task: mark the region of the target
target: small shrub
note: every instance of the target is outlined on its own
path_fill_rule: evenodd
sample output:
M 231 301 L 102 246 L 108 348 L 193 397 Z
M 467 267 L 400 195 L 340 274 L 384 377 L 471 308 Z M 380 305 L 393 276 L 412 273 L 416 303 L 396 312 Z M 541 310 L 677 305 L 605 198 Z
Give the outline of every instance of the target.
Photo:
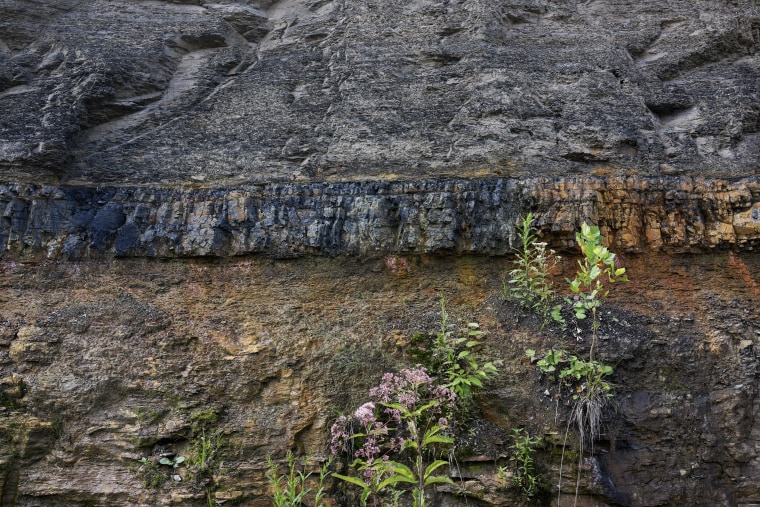
M 594 360 L 585 360 L 574 355 L 570 355 L 562 350 L 551 350 L 535 363 L 541 372 L 549 376 L 550 380 L 559 382 L 560 389 L 564 386 L 569 389 L 572 394 L 572 402 L 568 426 L 568 432 L 571 424 L 578 430 L 581 457 L 587 440 L 592 443 L 598 439 L 600 432 L 602 414 L 608 406 L 613 395 L 613 386 L 607 378 L 613 373 L 613 368 Z M 535 350 L 527 349 L 526 354 L 533 361 L 536 357 Z M 560 464 L 560 483 L 561 485 L 562 464 Z M 564 463 L 564 445 L 562 461 Z M 580 466 L 578 471 L 580 475 Z
M 616 256 L 606 248 L 602 246 L 602 238 L 598 227 L 582 223 L 581 231 L 576 234 L 576 240 L 584 257 L 578 261 L 579 268 L 573 280 L 568 279 L 571 291 L 576 295 L 574 299 L 567 298 L 567 302 L 571 303 L 577 319 L 585 319 L 590 311 L 592 318 L 592 341 L 589 356 L 590 360 L 594 360 L 594 351 L 597 341 L 600 325 L 598 309 L 602 306 L 602 300 L 610 293 L 602 281 L 606 280 L 611 283 L 622 281 L 628 281 L 625 268 L 616 266 Z
M 481 344 L 478 338 L 484 334 L 477 323 L 468 323 L 466 329 L 456 334 L 450 329 L 445 303 L 445 299 L 442 294 L 440 298 L 441 314 L 441 328 L 434 338 L 429 362 L 433 373 L 442 376 L 444 385 L 456 393 L 460 409 L 465 410 L 471 402 L 475 390 L 483 387 L 483 383 L 499 371 L 495 364 L 489 361 L 480 365 L 473 351 Z
M 550 380 L 559 382 L 560 393 L 563 386 L 569 388 L 572 393 L 572 406 L 565 436 L 565 443 L 572 423 L 579 433 L 579 463 L 582 458 L 584 446 L 587 439 L 592 443 L 599 438 L 602 414 L 613 396 L 613 387 L 608 378 L 613 372 L 613 368 L 597 361 L 594 355 L 600 327 L 599 309 L 609 292 L 604 283 L 628 281 L 625 268 L 617 266 L 616 256 L 602 245 L 602 237 L 598 227 L 583 223 L 575 238 L 583 256 L 578 262 L 579 268 L 574 279 L 566 280 L 574 297 L 565 299 L 572 307 L 576 319 L 581 320 L 591 315 L 592 321 L 592 334 L 588 360 L 569 354 L 563 350 L 550 350 L 541 358 L 537 358 L 535 350 L 526 350 L 526 354 L 535 362 L 540 371 L 548 376 Z M 563 462 L 565 457 L 564 444 L 558 488 L 561 492 Z M 523 221 L 523 230 L 528 232 L 528 225 Z M 579 479 L 576 483 L 576 499 L 578 492 Z M 556 306 L 554 312 L 558 314 L 559 310 Z
M 509 273 L 509 278 L 503 278 L 502 282 L 504 299 L 511 298 L 519 302 L 522 307 L 537 314 L 543 318 L 542 330 L 551 319 L 564 325 L 564 320 L 560 314 L 561 305 L 553 305 L 556 298 L 550 275 L 550 271 L 560 259 L 553 250 L 547 248 L 547 243 L 538 241 L 532 226 L 534 215 L 530 213 L 521 219 L 517 226 L 518 237 L 520 241 L 519 247 L 514 249 L 516 258 L 513 263 L 514 267 Z
M 527 432 L 523 433 L 523 429 L 515 427 L 512 431 L 513 444 L 510 448 L 513 452 L 512 460 L 515 464 L 516 472 L 511 476 L 513 486 L 518 489 L 526 498 L 530 499 L 539 495 L 544 488 L 539 475 L 536 469 L 533 456 L 537 448 L 543 444 L 542 438 L 536 437 L 532 437 Z
M 612 397 L 612 385 L 607 379 L 613 372 L 613 368 L 595 360 L 585 360 L 560 349 L 552 349 L 541 359 L 536 360 L 536 365 L 542 373 L 549 375 L 550 380 L 558 380 L 572 389 L 574 401 L 580 399 L 583 393 L 592 390 L 607 397 Z M 537 359 L 535 350 L 528 349 L 525 354 L 533 361 Z

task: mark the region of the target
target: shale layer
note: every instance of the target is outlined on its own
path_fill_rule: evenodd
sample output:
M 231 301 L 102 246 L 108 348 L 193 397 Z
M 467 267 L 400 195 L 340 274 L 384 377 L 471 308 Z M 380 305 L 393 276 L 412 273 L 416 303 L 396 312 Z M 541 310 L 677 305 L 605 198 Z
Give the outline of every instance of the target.
M 583 221 L 600 225 L 608 245 L 619 251 L 637 252 L 662 250 L 673 252 L 708 250 L 717 247 L 752 251 L 760 238 L 760 179 L 726 180 L 679 178 L 630 178 L 606 178 L 438 180 L 395 182 L 276 184 L 230 189 L 45 187 L 17 184 L 0 187 L 0 241 L 8 257 L 76 259 L 102 255 L 164 257 L 220 256 L 262 254 L 277 258 L 311 255 L 383 256 L 388 254 L 443 253 L 507 254 L 514 246 L 515 222 L 530 210 L 537 216 L 536 227 L 545 239 L 559 248 L 570 248 L 578 225 Z

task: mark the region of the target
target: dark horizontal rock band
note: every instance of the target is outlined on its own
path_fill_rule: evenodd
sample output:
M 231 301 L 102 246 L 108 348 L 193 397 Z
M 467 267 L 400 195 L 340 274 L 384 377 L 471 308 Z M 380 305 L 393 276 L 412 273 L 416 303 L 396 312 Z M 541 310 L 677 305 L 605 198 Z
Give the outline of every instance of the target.
M 507 179 L 503 178 L 354 182 L 277 183 L 230 188 L 160 187 L 96 188 L 7 184 L 0 186 L 0 243 L 7 257 L 20 258 L 38 257 L 78 259 L 104 255 L 162 257 L 220 256 L 258 254 L 279 258 L 307 255 L 378 256 L 395 253 L 471 253 L 497 255 L 509 253 L 514 243 L 514 225 L 519 216 L 533 210 L 537 215 L 537 227 L 542 238 L 557 248 L 571 247 L 576 228 L 582 220 L 599 224 L 613 249 L 621 251 L 694 251 L 717 247 L 750 250 L 760 243 L 760 177 L 731 180 L 683 177 L 570 177 L 564 178 Z

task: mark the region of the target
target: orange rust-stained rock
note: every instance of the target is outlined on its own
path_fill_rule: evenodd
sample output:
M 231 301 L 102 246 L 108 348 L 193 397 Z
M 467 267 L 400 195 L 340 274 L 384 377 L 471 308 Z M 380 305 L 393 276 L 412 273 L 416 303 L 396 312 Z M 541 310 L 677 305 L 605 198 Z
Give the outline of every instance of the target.
M 218 500 L 233 498 L 247 506 L 267 503 L 266 453 L 281 461 L 287 449 L 327 457 L 330 426 L 338 413 L 350 413 L 363 403 L 383 374 L 409 365 L 417 333 L 435 333 L 440 327 L 440 293 L 445 296 L 452 325 L 478 322 L 484 333 L 477 357 L 499 362 L 499 373 L 476 399 L 478 416 L 463 433 L 470 455 L 492 461 L 460 462 L 460 473 L 496 505 L 514 505 L 516 497 L 495 487 L 498 466 L 509 466 L 512 427 L 524 428 L 532 435 L 564 435 L 567 408 L 547 392 L 551 386 L 525 358 L 525 349 L 543 350 L 559 344 L 581 355 L 588 350 L 590 324 L 573 321 L 564 339 L 556 328 L 540 329 L 541 321 L 501 298 L 502 277 L 512 266 L 510 257 L 460 256 L 407 256 L 403 277 L 388 267 L 386 258 L 370 260 L 314 258 L 275 261 L 265 258 L 161 260 L 128 259 L 81 262 L 1 263 L 0 296 L 4 326 L 15 331 L 0 347 L 0 433 L 10 438 L 10 447 L 0 447 L 5 484 L 13 484 L 18 506 L 39 504 L 39 498 L 104 505 L 159 505 L 170 496 L 187 505 L 203 505 L 204 493 L 194 490 L 189 468 L 178 468 L 183 480 L 145 489 L 138 459 L 172 453 L 191 456 L 192 413 L 215 406 L 220 416 L 213 430 L 224 436 L 223 465 L 216 471 Z M 750 500 L 758 496 L 760 428 L 754 415 L 759 398 L 756 387 L 760 317 L 758 313 L 760 266 L 755 253 L 645 254 L 618 252 L 631 282 L 613 285 L 602 312 L 598 357 L 614 367 L 616 411 L 606 415 L 603 436 L 583 465 L 581 500 L 611 499 L 603 483 L 615 483 L 614 495 L 640 498 L 632 506 L 655 500 L 692 505 L 722 505 L 731 494 Z M 556 483 L 560 458 L 548 448 L 535 456 L 547 480 Z M 565 257 L 552 279 L 561 295 L 569 292 L 562 281 L 577 268 L 574 257 Z M 575 460 L 565 463 L 564 477 L 574 477 Z M 573 493 L 575 480 L 567 479 L 562 493 Z M 657 490 L 639 487 L 657 480 Z

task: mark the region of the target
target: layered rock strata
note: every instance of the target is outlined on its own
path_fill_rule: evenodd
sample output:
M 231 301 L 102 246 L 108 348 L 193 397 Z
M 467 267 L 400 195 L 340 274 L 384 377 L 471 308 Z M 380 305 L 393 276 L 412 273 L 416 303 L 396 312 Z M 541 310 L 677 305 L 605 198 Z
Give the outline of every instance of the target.
M 90 188 L 7 185 L 0 187 L 0 242 L 7 255 L 24 257 L 79 258 L 102 255 L 164 257 L 212 256 L 263 254 L 273 257 L 290 257 L 311 254 L 377 256 L 388 254 L 451 252 L 497 255 L 509 253 L 514 243 L 514 225 L 521 214 L 534 211 L 541 234 L 558 247 L 571 247 L 574 233 L 582 220 L 599 224 L 609 244 L 619 251 L 689 251 L 715 248 L 754 249 L 760 239 L 760 179 L 752 178 L 732 181 L 695 178 L 578 178 L 517 180 L 501 179 L 289 184 L 275 184 L 224 189 L 170 188 Z
M 0 483 L 0 505 L 14 507 L 204 505 L 268 506 L 265 455 L 283 458 L 285 450 L 324 453 L 334 415 L 354 409 L 383 373 L 411 364 L 409 341 L 416 332 L 437 330 L 440 292 L 449 298 L 453 322 L 478 321 L 487 332 L 481 354 L 500 363 L 500 372 L 477 400 L 473 447 L 452 476 L 463 479 L 471 498 L 437 495 L 441 505 L 515 505 L 520 495 L 496 485 L 497 467 L 509 465 L 510 430 L 518 426 L 547 439 L 536 460 L 560 505 L 575 505 L 572 480 L 555 487 L 567 411 L 524 357 L 524 350 L 555 347 L 562 332 L 545 327 L 499 295 L 519 215 L 534 211 L 540 238 L 570 252 L 579 222 L 594 222 L 628 268 L 631 281 L 603 308 L 599 356 L 615 367 L 617 412 L 606 416 L 603 434 L 580 462 L 580 502 L 589 505 L 760 506 L 759 261 L 753 251 L 760 243 L 760 8 L 755 0 L 590 1 L 542 0 L 9 0 L 0 3 Z M 214 429 L 225 443 L 211 483 L 200 485 L 186 466 L 176 482 L 158 463 L 161 456 L 194 455 L 193 414 L 213 409 L 219 413 Z M 588 354 L 588 327 L 574 321 L 560 345 Z M 559 285 L 576 267 L 567 255 L 554 274 Z M 163 484 L 152 483 L 139 459 L 150 460 Z
M 571 321 L 566 336 L 501 298 L 501 278 L 511 267 L 511 259 L 477 256 L 424 256 L 364 261 L 315 257 L 278 261 L 262 258 L 161 260 L 127 259 L 82 262 L 0 263 L 0 504 L 11 507 L 55 507 L 78 504 L 102 507 L 207 506 L 207 497 L 192 479 L 193 467 L 179 467 L 180 482 L 169 480 L 170 465 L 155 470 L 166 482 L 150 485 L 150 469 L 140 468 L 139 460 L 174 453 L 193 458 L 193 413 L 216 408 L 220 416 L 211 429 L 223 435 L 211 498 L 222 505 L 269 507 L 265 455 L 283 459 L 287 449 L 327 456 L 330 426 L 339 413 L 351 413 L 368 399 L 368 389 L 378 384 L 383 374 L 413 364 L 409 343 L 416 333 L 435 332 L 440 326 L 439 297 L 446 295 L 451 325 L 477 321 L 484 332 L 477 359 L 497 361 L 499 372 L 480 393 L 460 451 L 459 466 L 447 473 L 464 479 L 470 498 L 439 494 L 435 506 L 515 506 L 521 501 L 519 491 L 497 486 L 497 467 L 511 468 L 511 428 L 520 427 L 547 442 L 535 456 L 542 477 L 553 489 L 542 505 L 555 505 L 570 392 L 555 400 L 553 383 L 525 358 L 526 347 L 541 351 L 558 346 L 587 355 L 591 323 Z M 602 435 L 585 457 L 579 505 L 644 507 L 662 505 L 746 507 L 760 503 L 760 317 L 758 313 L 760 258 L 754 253 L 717 252 L 697 255 L 624 255 L 631 282 L 614 285 L 603 307 L 597 358 L 612 366 L 616 409 L 605 414 Z M 562 474 L 563 507 L 574 505 L 577 448 L 572 429 Z M 558 292 L 569 293 L 562 280 L 578 267 L 568 256 L 554 278 Z M 341 492 L 329 484 L 330 497 L 340 506 Z
M 602 174 L 683 175 L 730 178 L 755 176 L 760 155 L 760 12 L 755 1 L 682 0 L 633 2 L 532 0 L 385 0 L 381 8 L 371 0 L 261 0 L 177 1 L 69 0 L 47 1 L 9 0 L 0 5 L 0 180 L 36 183 L 121 184 L 220 182 L 230 185 L 267 182 L 485 176 L 522 177 Z

